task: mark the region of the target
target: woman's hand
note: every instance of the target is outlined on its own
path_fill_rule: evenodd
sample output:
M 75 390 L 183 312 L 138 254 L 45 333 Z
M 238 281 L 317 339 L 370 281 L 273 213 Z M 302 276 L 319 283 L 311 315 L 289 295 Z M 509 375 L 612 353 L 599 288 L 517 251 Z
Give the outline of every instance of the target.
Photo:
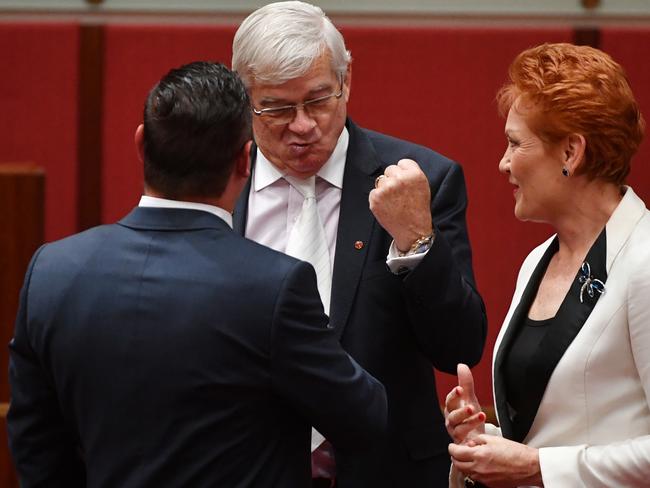
M 483 434 L 473 438 L 472 445 L 463 445 L 449 444 L 449 450 L 453 464 L 456 468 L 475 481 L 478 481 L 493 488 L 508 488 L 520 486 L 543 486 L 539 462 L 539 454 L 537 449 L 497 436 Z
M 461 363 L 457 365 L 458 385 L 447 394 L 444 412 L 446 428 L 454 443 L 461 444 L 471 443 L 473 438 L 481 434 L 485 434 L 485 422 L 486 416 L 482 411 L 479 403 L 474 391 L 474 385 L 472 373 L 467 365 Z

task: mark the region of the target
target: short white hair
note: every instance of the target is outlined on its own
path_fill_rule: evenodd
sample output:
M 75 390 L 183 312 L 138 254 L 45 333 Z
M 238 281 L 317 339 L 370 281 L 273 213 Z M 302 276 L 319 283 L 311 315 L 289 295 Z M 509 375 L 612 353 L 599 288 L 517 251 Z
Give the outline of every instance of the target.
M 315 61 L 323 54 L 328 53 L 333 71 L 339 76 L 344 76 L 351 60 L 351 53 L 346 49 L 343 37 L 330 20 L 320 8 L 300 1 L 287 1 L 272 3 L 260 8 L 249 15 L 238 28 L 233 41 L 232 67 L 249 87 L 253 81 L 270 84 L 279 84 L 304 75 Z

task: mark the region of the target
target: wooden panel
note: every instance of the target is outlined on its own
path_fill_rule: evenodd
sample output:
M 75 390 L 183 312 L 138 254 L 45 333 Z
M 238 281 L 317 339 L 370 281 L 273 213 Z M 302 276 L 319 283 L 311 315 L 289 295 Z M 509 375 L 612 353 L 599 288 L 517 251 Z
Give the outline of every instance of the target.
M 103 54 L 104 27 L 100 25 L 83 25 L 80 30 L 79 69 L 79 83 L 78 104 L 79 110 L 78 144 L 77 221 L 77 230 L 84 230 L 101 223 L 101 203 L 102 131 L 103 74 L 104 61 Z
M 6 372 L 8 368 L 8 350 L 6 346 L 13 335 L 13 326 L 17 310 L 19 295 L 28 263 L 33 253 L 43 241 L 44 215 L 44 192 L 45 182 L 43 170 L 31 165 L 20 164 L 0 165 L 0 211 L 0 271 L 0 346 L 0 370 Z M 0 443 L 0 486 L 12 487 L 17 486 L 8 451 L 7 442 Z M 0 412 L 1 438 L 6 440 L 6 403 L 9 399 L 9 388 L 7 374 L 0 374 Z
M 19 486 L 13 465 L 8 452 L 7 442 L 3 441 L 7 439 L 6 419 L 3 414 L 0 418 L 0 440 L 3 440 L 0 443 L 0 486 L 4 488 L 19 488 Z

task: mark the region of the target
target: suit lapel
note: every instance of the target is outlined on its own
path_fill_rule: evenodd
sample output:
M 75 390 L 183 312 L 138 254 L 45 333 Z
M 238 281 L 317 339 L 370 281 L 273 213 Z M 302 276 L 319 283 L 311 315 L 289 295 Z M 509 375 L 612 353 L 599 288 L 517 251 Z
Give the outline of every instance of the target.
M 529 381 L 527 385 L 527 394 L 530 399 L 530 408 L 517 413 L 513 419 L 508 410 L 503 374 L 503 361 L 517 334 L 523 325 L 529 309 L 552 255 L 558 250 L 557 237 L 542 258 L 531 278 L 520 303 L 512 318 L 511 323 L 497 357 L 499 376 L 499 418 L 504 420 L 502 427 L 504 436 L 521 443 L 530 430 L 550 378 L 555 368 L 587 320 L 600 297 L 597 292 L 590 296 L 588 282 L 585 286 L 584 272 L 579 269 L 546 335 L 538 347 L 526 372 L 526 376 Z M 607 253 L 607 244 L 606 231 L 604 228 L 588 252 L 584 261 L 589 264 L 590 272 L 589 278 L 596 278 L 605 283 L 607 279 L 606 261 Z
M 350 137 L 347 153 L 337 235 L 335 258 L 333 270 L 330 318 L 330 325 L 336 329 L 338 337 L 342 336 L 353 303 L 361 276 L 372 234 L 378 225 L 369 209 L 368 196 L 374 185 L 374 180 L 381 170 L 381 164 L 370 141 L 363 131 L 348 119 L 347 126 Z M 357 242 L 364 243 L 360 247 Z
M 252 144 L 250 157 L 251 161 L 251 175 L 243 188 L 237 201 L 235 207 L 233 214 L 233 230 L 239 235 L 244 236 L 246 227 L 248 206 L 248 202 L 252 181 L 253 169 L 255 164 L 257 152 L 257 145 Z
M 551 243 L 535 268 L 522 295 L 519 303 L 512 316 L 498 350 L 494 367 L 494 382 L 496 405 L 500 425 L 504 437 L 511 439 L 513 426 L 509 407 L 507 403 L 503 363 L 509 351 L 513 340 L 522 326 L 538 290 L 541 280 L 552 257 L 558 251 L 558 241 L 557 236 Z

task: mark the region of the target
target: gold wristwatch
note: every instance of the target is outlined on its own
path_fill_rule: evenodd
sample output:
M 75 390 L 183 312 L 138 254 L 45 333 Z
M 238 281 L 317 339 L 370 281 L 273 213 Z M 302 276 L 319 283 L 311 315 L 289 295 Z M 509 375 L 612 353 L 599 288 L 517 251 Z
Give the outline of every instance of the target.
M 420 237 L 413 243 L 411 247 L 408 251 L 404 252 L 398 250 L 399 257 L 402 257 L 417 254 L 423 253 L 429 250 L 433 243 L 435 235 L 433 231 L 430 234 Z

